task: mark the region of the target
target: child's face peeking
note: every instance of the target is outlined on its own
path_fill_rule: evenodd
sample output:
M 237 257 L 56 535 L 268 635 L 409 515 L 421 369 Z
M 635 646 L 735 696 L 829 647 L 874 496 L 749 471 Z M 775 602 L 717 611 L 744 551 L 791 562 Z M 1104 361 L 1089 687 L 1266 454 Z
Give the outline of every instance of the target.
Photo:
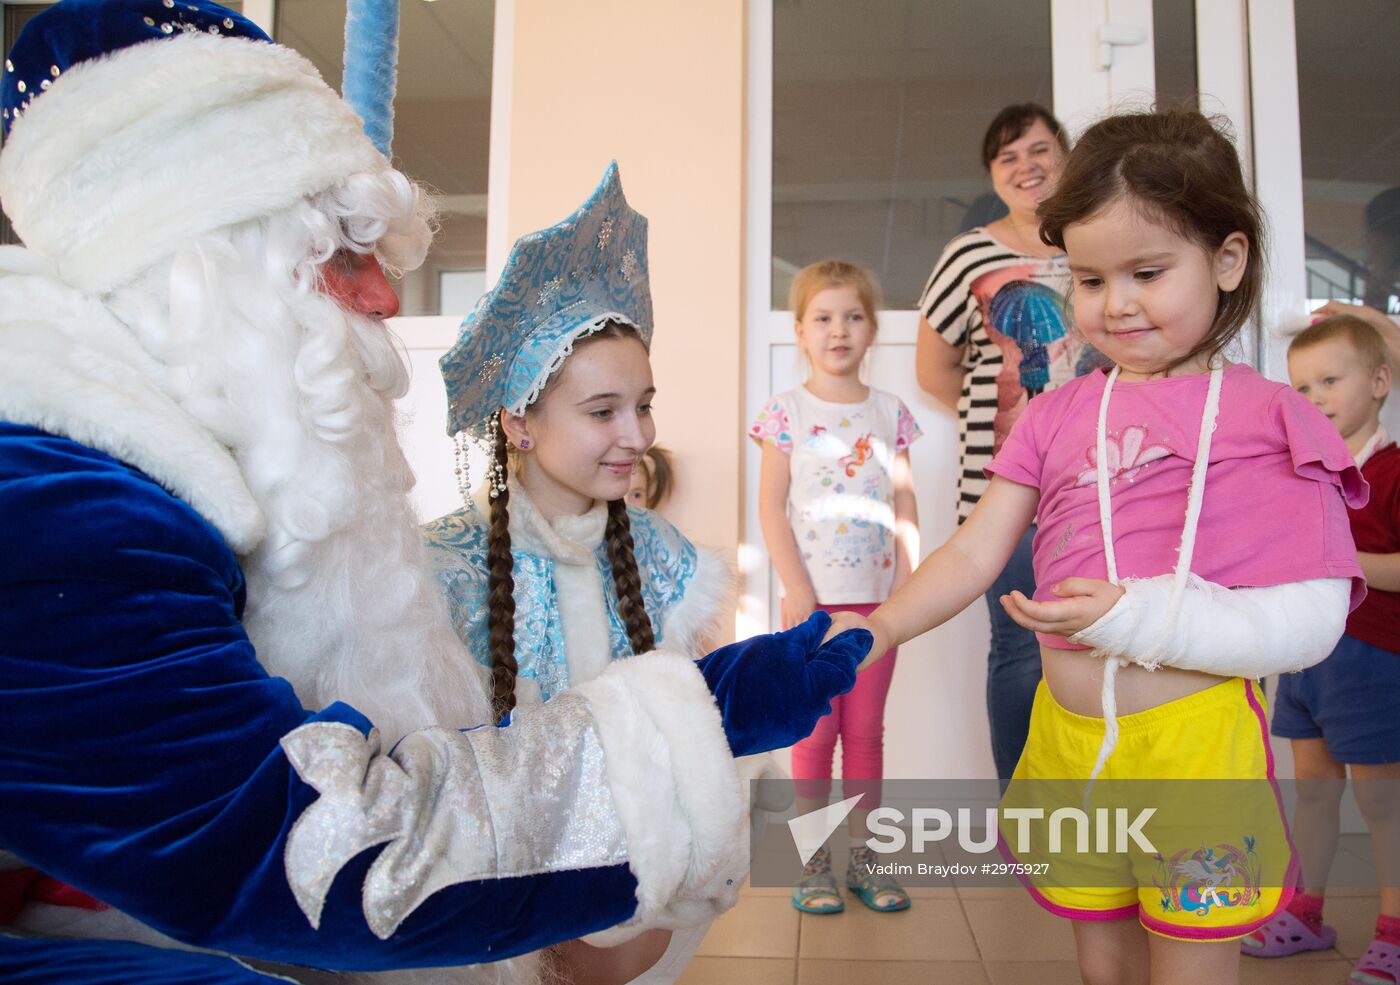
M 1204 353 L 1185 359 L 1213 328 L 1221 293 L 1239 286 L 1249 259 L 1249 240 L 1241 233 L 1231 233 L 1217 250 L 1209 250 L 1150 216 L 1129 199 L 1122 196 L 1091 218 L 1065 226 L 1064 239 L 1073 281 L 1073 305 L 1076 325 L 1090 343 L 1117 363 L 1125 380 L 1204 372 L 1208 367 Z
M 521 416 L 503 415 L 507 435 L 517 448 L 525 442 L 520 481 L 543 514 L 548 518 L 585 513 L 595 501 L 625 498 L 640 458 L 656 437 L 650 406 L 655 392 L 647 350 L 636 337 L 608 338 L 584 342 L 573 351 L 542 397 Z
M 799 346 L 806 355 L 814 371 L 830 376 L 847 376 L 858 373 L 863 357 L 874 340 L 875 327 L 855 288 L 849 285 L 833 285 L 813 295 L 796 324 L 796 333 Z
M 625 498 L 627 505 L 643 509 L 648 508 L 648 502 L 650 494 L 650 473 L 644 457 L 639 462 L 632 476 Z
M 1356 435 L 1374 432 L 1379 422 L 1380 409 L 1390 386 L 1390 373 L 1384 365 L 1369 372 L 1357 350 L 1344 338 L 1331 338 L 1288 352 L 1288 368 L 1290 381 L 1295 389 L 1310 400 L 1338 429 L 1343 439 L 1348 441 Z

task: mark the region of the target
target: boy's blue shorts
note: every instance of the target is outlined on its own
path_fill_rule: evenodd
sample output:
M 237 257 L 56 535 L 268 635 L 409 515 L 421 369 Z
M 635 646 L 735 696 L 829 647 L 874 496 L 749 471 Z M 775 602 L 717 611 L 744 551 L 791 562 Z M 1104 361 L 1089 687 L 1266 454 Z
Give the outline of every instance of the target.
M 1333 759 L 1341 763 L 1370 765 L 1400 762 L 1400 655 L 1377 647 L 1344 634 L 1333 652 L 1319 664 L 1301 672 L 1281 675 L 1274 703 L 1271 730 L 1274 736 L 1292 739 L 1323 738 Z

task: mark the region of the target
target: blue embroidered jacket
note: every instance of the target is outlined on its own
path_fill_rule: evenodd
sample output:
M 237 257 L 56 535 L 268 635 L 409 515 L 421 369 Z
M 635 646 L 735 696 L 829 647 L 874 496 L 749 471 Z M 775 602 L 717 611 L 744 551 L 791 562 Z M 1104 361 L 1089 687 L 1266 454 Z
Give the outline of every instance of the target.
M 593 658 L 608 653 L 614 658 L 633 654 L 618 606 L 618 598 L 603 537 L 605 510 L 601 503 L 588 514 L 547 523 L 519 487 L 513 483 L 510 505 L 515 610 L 514 635 L 519 672 L 517 688 L 523 700 L 547 700 L 573 683 L 592 678 L 604 667 Z M 627 509 L 643 601 L 654 630 L 657 648 L 698 657 L 698 635 L 713 624 L 729 586 L 728 570 L 713 552 L 696 548 L 670 522 L 651 510 Z M 448 600 L 456 632 L 479 662 L 489 666 L 487 565 L 488 510 L 485 506 L 452 512 L 423 526 L 430 559 Z

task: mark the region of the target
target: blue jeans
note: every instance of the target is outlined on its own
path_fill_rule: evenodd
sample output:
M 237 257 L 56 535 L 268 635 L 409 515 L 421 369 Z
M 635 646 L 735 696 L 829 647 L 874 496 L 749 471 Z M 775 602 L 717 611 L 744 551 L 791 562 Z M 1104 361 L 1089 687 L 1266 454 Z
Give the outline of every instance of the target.
M 986 593 L 991 629 L 986 695 L 994 761 L 1003 788 L 1010 779 L 1026 742 L 1034 696 L 1042 675 L 1039 646 L 1035 633 L 1019 626 L 1007 615 L 998 598 L 1016 588 L 1028 597 L 1034 596 L 1035 584 L 1032 562 L 1032 541 L 1036 528 L 1033 524 L 1017 546 L 1007 564 Z

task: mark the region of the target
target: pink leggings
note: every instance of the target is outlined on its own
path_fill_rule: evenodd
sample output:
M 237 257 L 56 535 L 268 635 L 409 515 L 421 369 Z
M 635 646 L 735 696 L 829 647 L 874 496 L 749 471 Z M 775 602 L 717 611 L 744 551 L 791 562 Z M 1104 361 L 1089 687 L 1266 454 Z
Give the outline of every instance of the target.
M 859 675 L 853 690 L 833 700 L 831 712 L 819 720 L 812 734 L 792 747 L 792 769 L 797 797 L 824 801 L 830 794 L 834 750 L 839 736 L 842 745 L 844 797 L 863 794 L 859 809 L 868 810 L 879 806 L 883 773 L 883 748 L 884 708 L 894 669 L 897 648 L 892 648 Z M 865 616 L 877 609 L 877 603 L 865 604 L 819 605 L 819 609 L 829 612 L 850 611 Z

